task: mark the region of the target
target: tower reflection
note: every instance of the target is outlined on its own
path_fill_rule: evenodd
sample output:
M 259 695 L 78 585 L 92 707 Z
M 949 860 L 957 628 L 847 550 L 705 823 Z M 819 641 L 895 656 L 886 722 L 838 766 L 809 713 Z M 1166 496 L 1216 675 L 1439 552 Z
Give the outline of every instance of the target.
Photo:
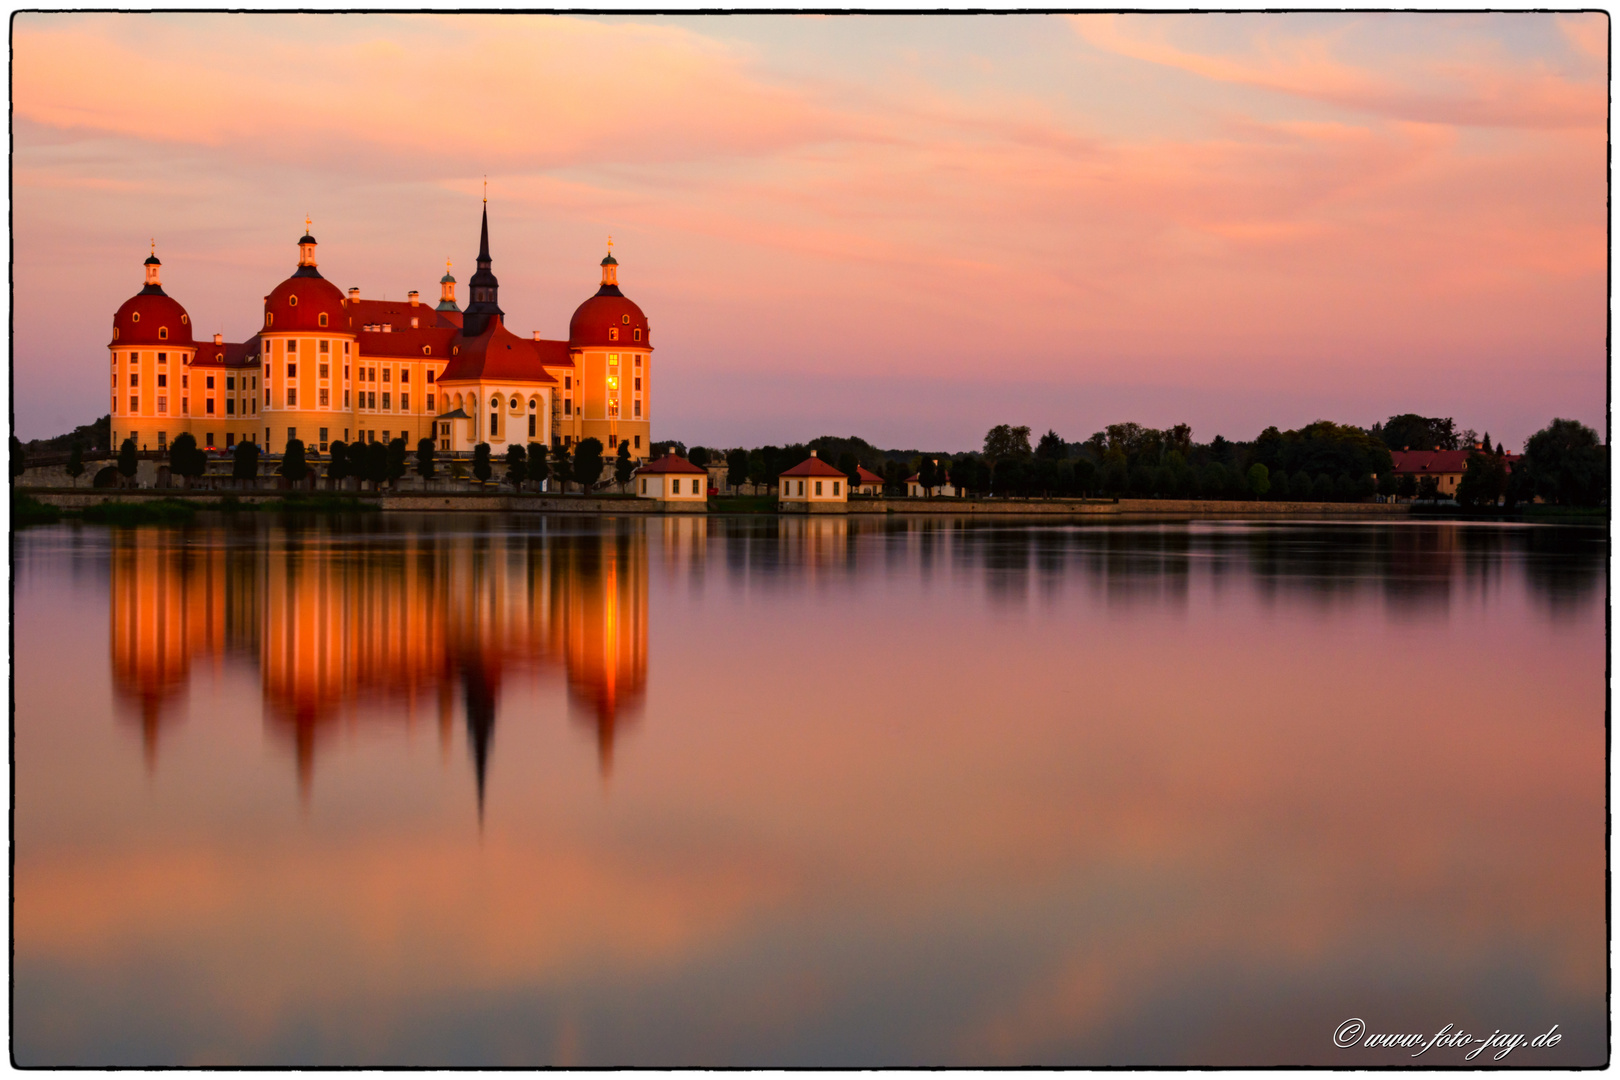
M 638 521 L 584 532 L 462 532 L 384 523 L 357 532 L 321 524 L 300 526 L 251 523 L 182 530 L 122 530 L 112 539 L 110 636 L 115 691 L 125 708 L 138 716 L 147 760 L 155 763 L 161 730 L 179 713 L 195 662 L 237 654 L 257 666 L 268 726 L 292 746 L 301 790 L 308 792 L 320 745 L 346 725 L 376 721 L 414 726 L 419 716 L 436 710 L 442 739 L 449 742 L 456 698 L 461 700 L 481 810 L 503 683 L 519 675 L 538 680 L 563 677 L 571 707 L 594 727 L 603 775 L 611 769 L 617 733 L 640 708 L 646 685 L 648 568 L 644 528 Z

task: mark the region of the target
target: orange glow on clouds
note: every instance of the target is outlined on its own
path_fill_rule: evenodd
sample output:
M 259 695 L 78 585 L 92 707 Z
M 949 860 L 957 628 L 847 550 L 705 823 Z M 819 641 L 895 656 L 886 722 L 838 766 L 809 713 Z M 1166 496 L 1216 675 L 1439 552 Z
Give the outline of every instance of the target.
M 137 286 L 147 236 L 158 235 L 166 282 L 201 327 L 241 339 L 257 324 L 258 299 L 292 269 L 294 229 L 312 212 L 324 271 L 371 296 L 432 289 L 446 254 L 465 266 L 476 238 L 476 198 L 489 174 L 496 268 L 515 327 L 556 336 L 590 290 L 607 233 L 618 238 L 625 288 L 650 313 L 663 366 L 654 435 L 730 445 L 856 432 L 885 445 L 966 448 L 991 424 L 1014 419 L 1080 439 L 1110 421 L 1191 422 L 1199 439 L 1327 418 L 1367 424 L 1397 411 L 1437 412 L 1516 444 L 1557 413 L 1601 425 L 1605 399 L 1606 15 L 1246 15 L 915 18 L 85 15 L 19 15 L 15 35 L 18 418 L 23 436 L 52 434 L 99 414 L 106 319 Z M 71 319 L 60 318 L 62 281 L 76 282 Z

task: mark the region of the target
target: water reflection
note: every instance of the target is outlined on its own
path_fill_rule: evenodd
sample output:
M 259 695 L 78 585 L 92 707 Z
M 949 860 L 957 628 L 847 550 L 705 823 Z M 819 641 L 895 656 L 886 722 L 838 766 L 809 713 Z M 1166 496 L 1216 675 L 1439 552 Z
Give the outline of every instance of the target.
M 1388 1030 L 1563 1024 L 1565 1047 L 1516 1065 L 1598 1064 L 1606 1055 L 1604 532 L 1397 524 L 1092 523 L 909 519 L 387 517 L 284 525 L 246 516 L 175 530 L 39 529 L 16 537 L 15 1053 L 27 1064 L 774 1065 L 1399 1064 L 1396 1056 L 1348 1058 L 1330 1044 L 1333 1026 L 1356 1014 Z
M 481 808 L 502 682 L 520 673 L 564 672 L 572 700 L 595 729 L 601 770 L 611 770 L 617 730 L 635 715 L 644 694 L 647 663 L 647 559 L 645 534 L 629 527 L 584 533 L 537 534 L 335 529 L 323 523 L 272 529 L 255 526 L 122 530 L 112 536 L 109 636 L 115 689 L 138 716 L 147 762 L 156 762 L 161 730 L 179 713 L 194 666 L 234 656 L 256 664 L 270 727 L 293 747 L 301 790 L 308 791 L 320 745 L 348 718 L 409 726 L 432 711 L 446 740 L 453 722 L 453 698 L 461 698 Z

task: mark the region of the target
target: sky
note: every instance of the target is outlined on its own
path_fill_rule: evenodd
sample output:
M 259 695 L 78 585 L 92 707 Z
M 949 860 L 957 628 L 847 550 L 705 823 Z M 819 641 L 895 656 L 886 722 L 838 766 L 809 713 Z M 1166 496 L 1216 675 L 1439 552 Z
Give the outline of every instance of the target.
M 105 413 L 109 326 L 155 240 L 166 290 L 188 308 L 197 331 L 242 341 L 260 326 L 263 296 L 294 269 L 307 214 L 326 276 L 369 297 L 435 296 L 446 258 L 462 283 L 471 273 L 486 175 L 494 266 L 511 328 L 562 339 L 573 309 L 594 292 L 610 235 L 624 289 L 650 319 L 652 437 L 726 447 L 856 434 L 884 448 L 975 449 L 995 423 L 1027 424 L 1077 441 L 1113 422 L 1192 426 L 1198 442 L 1327 419 L 1366 426 L 1400 411 L 1451 417 L 1514 448 L 1556 415 L 1607 430 L 1607 15 L 1363 14 L 851 16 L 552 16 L 19 13 L 13 21 L 14 428 L 23 439 L 56 435 Z

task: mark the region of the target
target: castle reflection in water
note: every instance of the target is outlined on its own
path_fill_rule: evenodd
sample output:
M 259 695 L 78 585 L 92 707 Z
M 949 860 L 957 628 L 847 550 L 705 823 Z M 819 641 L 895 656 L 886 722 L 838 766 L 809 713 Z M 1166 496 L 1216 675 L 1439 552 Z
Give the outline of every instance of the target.
M 618 729 L 637 714 L 646 686 L 648 625 L 646 532 L 639 528 L 520 532 L 414 530 L 383 522 L 369 528 L 270 526 L 251 522 L 181 530 L 119 529 L 111 542 L 110 641 L 115 693 L 138 718 L 148 764 L 155 765 L 165 728 L 179 718 L 192 674 L 200 666 L 238 659 L 257 667 L 268 725 L 293 748 L 301 788 L 308 791 L 323 742 L 361 717 L 408 725 L 432 710 L 447 742 L 460 697 L 481 802 L 502 684 L 518 676 L 564 676 L 571 705 L 595 728 L 601 770 L 610 770 Z

